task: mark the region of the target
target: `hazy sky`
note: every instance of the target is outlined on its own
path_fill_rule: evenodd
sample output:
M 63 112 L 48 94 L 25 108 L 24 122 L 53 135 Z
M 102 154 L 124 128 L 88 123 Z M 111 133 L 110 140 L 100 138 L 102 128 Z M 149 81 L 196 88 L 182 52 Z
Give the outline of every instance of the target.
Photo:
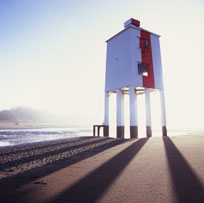
M 184 128 L 200 128 L 204 126 L 204 107 L 204 50 L 204 0 L 198 0 L 129 0 L 54 0 L 0 0 L 0 90 L 1 94 L 0 109 L 5 109 L 20 106 L 24 106 L 66 114 L 82 123 L 94 124 L 103 122 L 104 93 L 106 45 L 105 41 L 113 35 L 123 29 L 123 23 L 132 17 L 141 21 L 141 27 L 161 35 L 161 45 L 164 80 L 166 94 L 167 124 L 172 129 L 179 127 Z M 158 124 L 160 120 L 159 107 L 159 98 L 156 94 L 152 95 L 153 123 Z M 112 111 L 111 116 L 115 118 L 115 105 L 114 95 L 111 100 Z M 140 112 L 142 121 L 145 114 L 141 96 Z

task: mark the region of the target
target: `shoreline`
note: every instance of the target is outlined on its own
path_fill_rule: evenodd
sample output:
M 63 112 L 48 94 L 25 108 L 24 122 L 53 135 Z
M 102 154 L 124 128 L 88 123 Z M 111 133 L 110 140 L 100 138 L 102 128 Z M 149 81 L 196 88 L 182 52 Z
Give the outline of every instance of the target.
M 20 129 L 36 129 L 40 128 L 38 129 L 54 128 L 86 128 L 82 126 L 83 127 L 75 126 L 63 125 L 51 123 L 27 123 L 21 122 L 23 123 L 19 122 L 17 125 L 15 122 L 0 122 L 0 130 L 7 130 L 14 129 L 12 130 L 17 129 L 15 130 Z

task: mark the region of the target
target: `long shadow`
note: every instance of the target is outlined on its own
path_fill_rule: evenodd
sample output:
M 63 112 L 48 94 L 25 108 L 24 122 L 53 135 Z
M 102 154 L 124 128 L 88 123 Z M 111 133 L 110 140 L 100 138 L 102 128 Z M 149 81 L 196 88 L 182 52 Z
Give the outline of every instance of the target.
M 201 182 L 199 180 L 196 176 L 191 168 L 185 159 L 171 140 L 170 138 L 164 136 L 163 140 L 167 157 L 171 174 L 176 195 L 177 201 L 179 203 L 204 203 L 204 189 Z
M 43 177 L 53 173 L 61 169 L 73 164 L 102 152 L 113 147 L 121 144 L 125 142 L 127 142 L 127 140 L 123 139 L 116 139 L 106 138 L 105 139 L 110 141 L 101 145 L 87 150 L 74 155 L 71 157 L 58 160 L 55 161 L 50 164 L 45 165 L 31 169 L 30 169 L 19 174 L 4 178 L 0 180 L 0 203 L 2 198 L 6 198 L 7 202 L 14 202 L 15 198 L 23 196 L 24 195 L 20 192 L 16 191 L 12 193 L 12 198 L 9 194 L 11 189 L 20 188 L 24 185 L 28 183 L 34 182 L 35 180 Z
M 72 143 L 79 142 L 79 139 L 82 140 L 90 140 L 95 139 L 92 137 L 81 137 L 77 138 L 75 139 L 77 140 L 69 139 L 70 140 L 65 139 L 61 139 L 53 141 L 54 140 L 43 142 L 29 143 L 25 145 L 26 144 L 23 144 L 15 146 L 15 149 L 13 146 L 3 147 L 5 148 L 0 148 L 0 156 L 8 156 L 13 154 L 16 153 L 16 154 L 19 153 L 27 152 L 29 150 L 36 150 L 48 148 L 52 147 L 59 146 L 66 144 Z M 6 150 L 10 151 L 8 152 L 4 153 L 5 149 L 6 148 L 7 148 Z
M 146 142 L 147 142 L 148 138 L 143 138 L 134 143 L 122 151 L 114 157 L 95 170 L 75 184 L 69 188 L 60 195 L 53 199 L 51 202 L 81 202 L 85 203 L 85 202 L 89 203 L 96 202 L 104 193 L 108 188 L 108 187 L 120 174 L 125 168 L 128 164 L 135 156 L 140 150 Z
M 59 160 L 58 160 L 47 165 L 28 170 L 19 174 L 8 177 L 1 180 L 0 181 L 0 202 L 5 202 L 7 203 L 12 202 L 12 203 L 17 201 L 22 203 L 26 202 L 27 203 L 23 198 L 25 194 L 25 191 L 20 191 L 16 188 L 20 188 L 29 183 L 35 182 L 36 179 L 43 178 L 43 177 L 55 172 L 72 164 L 76 163 L 84 159 L 88 158 L 104 151 L 113 147 L 121 144 L 128 141 L 129 140 L 121 139 L 115 139 L 107 138 L 105 139 L 111 141 L 104 144 L 82 152 L 72 156 L 72 157 Z
M 0 170 L 4 170 L 15 166 L 15 167 L 21 164 L 30 163 L 28 162 L 34 161 L 40 159 L 42 160 L 43 159 L 49 156 L 52 156 L 66 152 L 79 148 L 87 146 L 94 144 L 100 143 L 100 142 L 104 141 L 105 137 L 104 139 L 97 139 L 90 142 L 85 143 L 67 147 L 68 146 L 65 146 L 62 148 L 51 151 L 46 152 L 39 154 L 34 154 L 30 156 L 26 157 L 23 157 L 19 159 L 6 162 L 1 164 L 0 166 Z

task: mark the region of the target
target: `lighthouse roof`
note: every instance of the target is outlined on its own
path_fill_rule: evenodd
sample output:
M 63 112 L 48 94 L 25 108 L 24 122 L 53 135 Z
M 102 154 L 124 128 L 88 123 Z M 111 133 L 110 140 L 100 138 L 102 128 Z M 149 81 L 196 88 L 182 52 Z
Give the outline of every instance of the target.
M 129 29 L 132 29 L 141 30 L 139 31 L 143 30 L 148 32 L 153 35 L 160 37 L 161 36 L 157 34 L 152 32 L 140 27 L 140 21 L 136 20 L 132 18 L 130 19 L 124 23 L 124 26 L 125 28 L 113 36 L 107 40 L 105 41 L 107 42 L 111 40 L 124 32 L 125 32 Z

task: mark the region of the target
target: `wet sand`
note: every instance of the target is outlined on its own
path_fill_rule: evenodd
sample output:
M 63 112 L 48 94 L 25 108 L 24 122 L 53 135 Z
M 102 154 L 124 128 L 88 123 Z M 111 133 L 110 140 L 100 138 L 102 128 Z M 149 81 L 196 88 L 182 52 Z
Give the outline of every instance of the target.
M 144 203 L 148 202 L 163 203 L 193 203 L 204 203 L 204 136 L 192 135 L 161 138 L 163 137 L 157 137 L 126 140 L 111 138 L 86 137 L 73 140 L 61 140 L 7 147 L 0 148 L 0 202 L 20 202 L 24 203 L 43 202 L 101 202 L 105 203 L 120 202 L 133 202 Z

